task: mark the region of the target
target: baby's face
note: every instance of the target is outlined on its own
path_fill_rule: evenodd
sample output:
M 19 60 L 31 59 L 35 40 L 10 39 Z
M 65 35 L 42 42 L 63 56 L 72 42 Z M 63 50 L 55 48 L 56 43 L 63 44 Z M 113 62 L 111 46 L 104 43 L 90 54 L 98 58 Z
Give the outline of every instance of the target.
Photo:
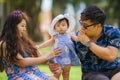
M 63 21 L 60 21 L 56 23 L 54 28 L 59 34 L 63 34 L 66 33 L 67 30 L 69 26 L 67 24 L 66 20 L 61 20 Z

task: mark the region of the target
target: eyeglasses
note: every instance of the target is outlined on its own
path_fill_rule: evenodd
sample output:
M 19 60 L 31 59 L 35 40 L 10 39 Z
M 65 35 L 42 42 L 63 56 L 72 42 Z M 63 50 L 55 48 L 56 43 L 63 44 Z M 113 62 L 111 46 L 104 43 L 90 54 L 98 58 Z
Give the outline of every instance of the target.
M 79 23 L 86 29 L 91 26 L 98 24 L 99 23 L 94 23 L 90 25 L 88 25 L 85 23 L 84 23 L 80 20 L 79 19 Z

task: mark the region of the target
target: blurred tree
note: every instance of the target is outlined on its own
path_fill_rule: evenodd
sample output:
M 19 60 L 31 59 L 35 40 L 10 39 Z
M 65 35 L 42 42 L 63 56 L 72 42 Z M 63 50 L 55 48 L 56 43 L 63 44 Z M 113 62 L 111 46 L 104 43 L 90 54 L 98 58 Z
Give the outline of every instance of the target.
M 55 16 L 61 13 L 64 13 L 64 11 L 66 8 L 66 4 L 69 3 L 73 4 L 74 8 L 75 7 L 79 6 L 81 0 L 53 0 L 53 7 L 52 11 L 53 9 L 52 13 L 53 11 L 53 16 Z
M 111 0 L 107 0 L 108 4 L 107 8 L 106 6 L 106 11 L 109 18 L 109 22 L 113 23 L 117 23 L 119 28 L 120 28 L 120 5 L 119 7 L 120 0 L 113 0 L 115 1 Z
M 63 13 L 66 6 L 65 6 L 67 2 L 67 0 L 53 0 L 53 7 L 52 11 L 53 13 L 53 17 L 61 13 Z
M 61 13 L 64 13 L 65 8 L 66 10 L 66 5 L 67 3 L 71 3 L 73 5 L 76 10 L 80 4 L 80 2 L 85 2 L 87 6 L 92 5 L 96 5 L 104 9 L 105 9 L 105 11 L 107 15 L 107 22 L 112 23 L 110 24 L 114 23 L 114 21 L 119 23 L 119 28 L 120 26 L 120 14 L 119 16 L 120 12 L 120 5 L 119 7 L 120 0 L 113 0 L 115 1 L 111 0 L 53 0 L 53 10 L 52 8 L 53 17 L 54 17 Z M 28 32 L 31 38 L 35 41 L 42 41 L 43 39 L 42 34 L 39 28 L 39 24 L 38 20 L 39 14 L 41 10 L 40 9 L 41 1 L 43 0 L 5 0 L 7 4 L 8 8 L 7 6 L 8 11 L 6 12 L 10 12 L 14 10 L 21 10 L 27 12 L 27 13 L 30 17 L 31 20 L 30 21 L 28 29 Z
M 7 4 L 5 0 L 0 0 L 0 35 L 1 33 L 3 24 L 6 16 L 8 12 L 7 11 Z

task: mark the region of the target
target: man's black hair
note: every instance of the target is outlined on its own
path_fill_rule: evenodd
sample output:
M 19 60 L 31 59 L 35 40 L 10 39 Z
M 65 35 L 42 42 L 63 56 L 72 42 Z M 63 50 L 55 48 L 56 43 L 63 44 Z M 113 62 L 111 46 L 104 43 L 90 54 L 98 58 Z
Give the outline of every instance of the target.
M 101 9 L 96 6 L 90 6 L 86 8 L 86 10 L 85 8 L 81 14 L 81 19 L 82 21 L 87 20 L 89 20 L 94 23 L 101 23 L 101 25 L 103 25 L 105 21 L 106 17 L 106 15 Z

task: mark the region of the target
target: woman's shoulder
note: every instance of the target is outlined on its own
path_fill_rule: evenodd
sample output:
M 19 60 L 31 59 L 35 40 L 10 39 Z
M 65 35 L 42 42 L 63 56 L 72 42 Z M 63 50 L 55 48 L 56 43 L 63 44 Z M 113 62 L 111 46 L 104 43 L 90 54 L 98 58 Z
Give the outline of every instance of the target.
M 0 41 L 0 47 L 5 48 L 6 48 L 6 43 L 4 41 Z
M 3 53 L 4 58 L 5 56 L 5 54 L 4 54 L 6 51 L 5 52 L 6 48 L 6 43 L 4 41 L 0 41 L 0 49 L 1 53 Z

